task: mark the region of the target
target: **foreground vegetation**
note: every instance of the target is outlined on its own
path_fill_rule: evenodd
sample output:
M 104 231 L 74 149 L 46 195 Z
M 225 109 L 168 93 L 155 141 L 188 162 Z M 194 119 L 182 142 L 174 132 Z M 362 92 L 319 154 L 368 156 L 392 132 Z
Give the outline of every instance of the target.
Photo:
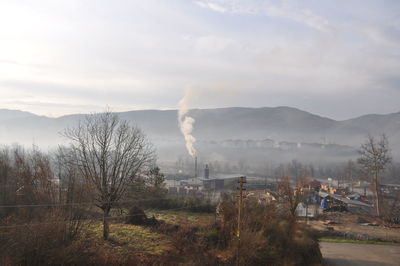
M 159 210 L 153 209 L 145 212 L 147 217 L 155 218 L 158 224 L 146 225 L 131 225 L 127 215 L 117 216 L 110 222 L 110 233 L 108 241 L 103 239 L 101 220 L 89 218 L 74 222 L 66 217 L 66 211 L 50 209 L 41 211 L 39 217 L 33 217 L 31 222 L 18 224 L 16 217 L 22 218 L 23 213 L 17 213 L 2 223 L 2 237 L 0 243 L 1 265 L 178 265 L 232 265 L 236 263 L 237 239 L 233 233 L 236 227 L 236 208 L 234 198 L 227 194 L 219 207 L 218 217 L 213 213 L 200 213 L 196 212 Z M 321 259 L 317 238 L 306 225 L 299 223 L 283 208 L 277 208 L 276 204 L 262 205 L 249 199 L 246 203 L 244 214 L 240 261 L 241 265 L 303 265 L 318 264 Z

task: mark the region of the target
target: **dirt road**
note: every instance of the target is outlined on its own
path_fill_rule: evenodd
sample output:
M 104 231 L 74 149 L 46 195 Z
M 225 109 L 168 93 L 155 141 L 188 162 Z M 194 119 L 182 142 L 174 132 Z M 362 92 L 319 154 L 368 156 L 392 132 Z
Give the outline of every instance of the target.
M 361 244 L 339 243 L 335 243 L 321 242 L 320 245 L 322 254 L 324 258 L 326 265 L 335 266 L 357 266 L 361 265 L 366 266 L 378 265 L 387 266 L 391 265 L 400 266 L 400 246 L 378 245 Z

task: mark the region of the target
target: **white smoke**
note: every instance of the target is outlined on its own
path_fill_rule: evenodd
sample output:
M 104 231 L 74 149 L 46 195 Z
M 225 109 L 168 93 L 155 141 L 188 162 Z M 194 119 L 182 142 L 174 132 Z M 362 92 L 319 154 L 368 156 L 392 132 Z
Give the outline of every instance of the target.
M 193 124 L 195 123 L 195 119 L 187 115 L 189 111 L 188 104 L 189 99 L 191 90 L 186 88 L 184 97 L 180 100 L 179 104 L 178 117 L 179 126 L 181 131 L 184 136 L 186 143 L 186 147 L 189 154 L 193 157 L 195 157 L 197 153 L 195 147 L 194 149 L 194 144 L 197 140 L 191 134 L 193 130 Z

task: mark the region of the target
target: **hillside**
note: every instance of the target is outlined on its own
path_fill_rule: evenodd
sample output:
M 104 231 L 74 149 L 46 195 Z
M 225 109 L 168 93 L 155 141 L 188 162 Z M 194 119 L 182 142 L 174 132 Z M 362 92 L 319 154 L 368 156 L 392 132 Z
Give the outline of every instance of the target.
M 270 139 L 278 143 L 283 141 L 295 143 L 337 144 L 357 148 L 369 133 L 376 135 L 384 133 L 388 136 L 394 155 L 398 156 L 400 148 L 400 113 L 381 115 L 367 115 L 343 121 L 338 121 L 306 112 L 295 108 L 285 107 L 244 108 L 240 107 L 204 109 L 195 109 L 190 111 L 190 115 L 196 120 L 193 133 L 198 140 L 197 146 L 212 141 L 217 145 L 213 148 L 218 149 L 218 144 L 222 147 L 225 140 L 252 140 L 256 141 Z M 51 118 L 20 111 L 0 110 L 0 138 L 3 145 L 17 142 L 28 146 L 34 143 L 45 148 L 50 148 L 66 141 L 60 134 L 66 127 L 72 126 L 84 116 L 80 114 L 64 116 L 57 118 Z M 127 120 L 143 129 L 150 138 L 156 145 L 162 155 L 167 146 L 169 150 L 176 150 L 180 153 L 184 152 L 183 139 L 179 130 L 177 121 L 176 110 L 143 110 L 139 111 L 120 112 L 120 117 Z
M 23 118 L 31 117 L 35 117 L 36 115 L 33 114 L 28 112 L 16 110 L 2 109 L 0 109 L 0 121 L 4 121 L 9 120 Z

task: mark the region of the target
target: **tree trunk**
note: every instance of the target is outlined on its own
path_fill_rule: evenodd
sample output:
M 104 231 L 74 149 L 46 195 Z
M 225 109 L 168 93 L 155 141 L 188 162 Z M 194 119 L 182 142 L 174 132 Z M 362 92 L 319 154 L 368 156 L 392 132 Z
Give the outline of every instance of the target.
M 378 174 L 376 170 L 375 175 L 375 185 L 376 207 L 377 216 L 380 216 L 380 201 L 379 192 L 381 191 L 379 191 Z
M 107 208 L 103 210 L 103 236 L 104 240 L 108 240 L 109 236 L 109 220 L 108 222 L 109 215 L 109 211 L 111 211 Z

